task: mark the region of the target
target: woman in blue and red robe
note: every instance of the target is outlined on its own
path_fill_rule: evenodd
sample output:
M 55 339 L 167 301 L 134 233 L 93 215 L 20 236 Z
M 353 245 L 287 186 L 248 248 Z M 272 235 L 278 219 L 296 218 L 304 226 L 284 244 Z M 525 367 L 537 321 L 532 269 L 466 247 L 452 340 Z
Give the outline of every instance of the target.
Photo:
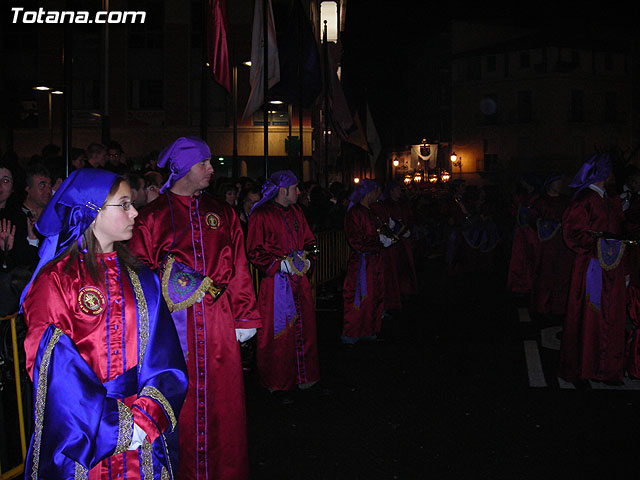
M 177 468 L 177 421 L 187 388 L 186 368 L 176 331 L 162 296 L 159 281 L 151 271 L 141 265 L 120 243 L 129 239 L 137 213 L 131 202 L 131 189 L 121 178 L 110 172 L 96 169 L 78 169 L 62 184 L 39 218 L 36 227 L 46 237 L 39 252 L 41 258 L 32 280 L 23 293 L 22 304 L 28 331 L 25 339 L 26 367 L 34 382 L 34 430 L 26 462 L 26 478 L 116 479 L 173 478 Z

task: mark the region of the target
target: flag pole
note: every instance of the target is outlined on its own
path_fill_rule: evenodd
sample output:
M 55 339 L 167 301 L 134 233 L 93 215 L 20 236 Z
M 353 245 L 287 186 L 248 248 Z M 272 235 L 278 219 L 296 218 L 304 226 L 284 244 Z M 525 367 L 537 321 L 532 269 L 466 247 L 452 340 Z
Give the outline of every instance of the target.
M 328 187 L 328 155 L 329 141 L 328 134 L 329 130 L 328 99 L 328 88 L 329 74 L 328 70 L 329 66 L 328 59 L 327 30 L 327 21 L 324 19 L 323 36 L 323 46 L 325 73 L 324 77 L 325 79 L 324 104 L 324 165 L 325 187 Z
M 299 126 L 299 147 L 300 167 L 303 173 L 304 171 L 304 158 L 303 127 L 303 82 L 303 77 L 302 60 L 304 44 L 302 23 L 298 23 L 298 58 L 297 67 L 298 71 L 299 95 L 298 116 Z M 301 4 L 296 5 L 303 10 L 303 18 L 307 16 Z M 294 2 L 298 2 L 301 0 L 294 0 Z
M 268 0 L 263 0 L 263 47 L 264 51 L 263 56 L 263 106 L 264 150 L 264 170 L 265 180 L 268 179 L 268 93 L 269 73 L 268 64 L 269 60 L 268 53 L 268 11 L 269 4 Z
M 201 61 L 201 99 L 200 103 L 201 109 L 201 129 L 200 136 L 203 141 L 207 142 L 207 92 L 207 36 L 208 28 L 207 15 L 208 17 L 207 6 L 208 0 L 202 0 L 202 25 L 201 29 L 202 33 L 201 46 L 202 50 Z
M 238 153 L 238 113 L 237 104 L 238 100 L 237 89 L 237 67 L 235 55 L 235 47 L 234 49 L 234 64 L 232 70 L 232 85 L 233 91 L 232 95 L 233 117 L 233 149 L 232 153 L 233 157 L 232 162 L 232 175 L 235 179 L 239 176 Z

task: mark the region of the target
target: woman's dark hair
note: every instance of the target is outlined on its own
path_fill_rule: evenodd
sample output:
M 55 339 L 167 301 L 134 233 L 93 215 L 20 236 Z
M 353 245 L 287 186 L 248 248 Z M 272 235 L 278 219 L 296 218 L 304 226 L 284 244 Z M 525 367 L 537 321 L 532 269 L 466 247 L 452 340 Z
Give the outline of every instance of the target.
M 84 269 L 89 275 L 92 281 L 100 285 L 104 285 L 104 267 L 97 262 L 97 254 L 102 253 L 98 239 L 94 234 L 90 225 L 85 231 L 82 237 L 81 248 L 86 251 L 80 264 L 80 249 L 77 242 L 73 242 L 71 246 L 56 258 L 48 263 L 55 263 L 63 260 L 67 257 L 63 272 L 68 272 L 74 262 L 78 263 L 80 275 L 83 275 L 83 269 L 80 265 L 84 265 Z M 121 268 L 129 267 L 135 271 L 138 271 L 141 265 L 138 259 L 120 242 L 114 242 L 114 248 Z M 110 189 L 103 206 L 115 195 L 122 183 L 127 181 L 122 177 L 117 177 Z

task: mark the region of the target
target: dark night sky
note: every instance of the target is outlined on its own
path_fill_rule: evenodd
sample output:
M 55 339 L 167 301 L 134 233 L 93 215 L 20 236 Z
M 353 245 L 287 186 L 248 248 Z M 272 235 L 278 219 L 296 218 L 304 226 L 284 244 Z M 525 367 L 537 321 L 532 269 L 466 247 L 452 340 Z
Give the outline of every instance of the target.
M 582 34 L 589 30 L 600 30 L 606 27 L 619 27 L 627 31 L 633 24 L 633 15 L 612 9 L 602 9 L 601 5 L 581 3 L 579 10 L 548 1 L 525 4 L 519 2 L 503 3 L 468 3 L 452 1 L 434 2 L 423 2 L 368 0 L 350 0 L 347 5 L 347 16 L 344 36 L 343 79 L 347 93 L 361 105 L 366 97 L 384 147 L 392 147 L 419 142 L 428 129 L 428 123 L 420 111 L 422 97 L 419 88 L 427 89 L 432 73 L 428 70 L 429 56 L 426 47 L 435 43 L 440 30 L 447 28 L 450 19 L 488 20 L 563 31 L 569 36 Z

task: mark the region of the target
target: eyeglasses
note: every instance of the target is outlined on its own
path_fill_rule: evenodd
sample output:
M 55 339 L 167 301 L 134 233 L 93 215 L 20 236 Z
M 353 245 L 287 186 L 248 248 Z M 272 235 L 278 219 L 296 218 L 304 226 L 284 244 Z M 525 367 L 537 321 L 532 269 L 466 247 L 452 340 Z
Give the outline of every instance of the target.
M 135 207 L 134 202 L 130 201 L 126 201 L 120 204 L 106 204 L 103 206 L 116 206 L 120 207 L 125 211 L 129 211 L 131 207 Z

